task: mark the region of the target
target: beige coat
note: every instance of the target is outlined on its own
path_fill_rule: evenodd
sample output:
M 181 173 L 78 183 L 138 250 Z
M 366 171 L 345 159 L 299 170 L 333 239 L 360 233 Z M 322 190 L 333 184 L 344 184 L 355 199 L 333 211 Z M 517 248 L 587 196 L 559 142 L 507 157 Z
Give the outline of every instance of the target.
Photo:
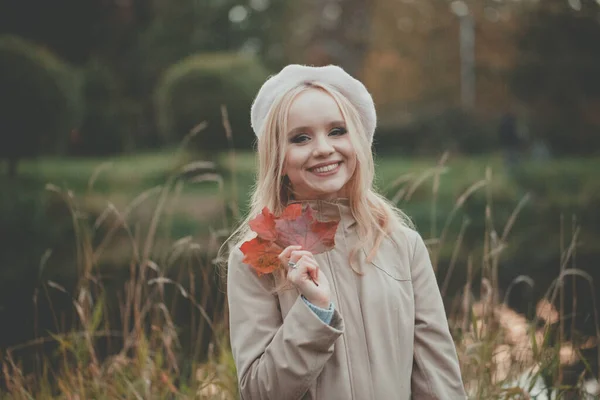
M 243 254 L 236 248 L 229 257 L 228 286 L 231 344 L 238 375 L 241 398 L 246 400 L 289 399 L 349 400 L 398 399 L 420 399 L 466 399 L 456 353 L 449 331 L 443 304 L 427 250 L 420 236 L 415 231 L 400 227 L 383 243 L 372 263 L 366 266 L 365 253 L 361 254 L 363 276 L 357 275 L 348 265 L 348 253 L 357 239 L 356 225 L 346 199 L 334 202 L 310 201 L 320 220 L 341 219 L 335 238 L 336 244 L 334 250 L 314 256 L 322 270 L 328 278 L 336 311 L 330 326 L 323 323 L 301 299 L 296 288 L 273 295 L 274 278 L 270 275 L 259 276 L 241 261 Z

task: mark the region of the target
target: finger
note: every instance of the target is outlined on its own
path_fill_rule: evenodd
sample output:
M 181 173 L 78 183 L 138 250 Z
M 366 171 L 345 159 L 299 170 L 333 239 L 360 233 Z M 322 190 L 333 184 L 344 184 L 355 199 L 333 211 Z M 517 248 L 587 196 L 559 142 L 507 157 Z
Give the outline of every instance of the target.
M 286 265 L 290 266 L 290 264 L 297 264 L 301 261 L 300 260 L 307 257 L 307 254 L 303 254 L 302 252 L 296 251 L 292 251 L 291 255 L 290 256 L 287 260 Z
M 295 245 L 289 245 L 291 246 L 287 246 L 284 250 L 283 249 L 279 256 L 288 257 L 288 259 L 292 251 L 301 249 L 301 246 Z
M 312 259 L 303 256 L 297 263 L 297 269 L 299 274 L 305 276 L 310 279 L 315 280 L 318 276 L 319 267 Z
M 289 260 L 292 251 L 301 249 L 301 246 L 293 245 L 286 247 L 278 256 L 278 257 L 283 263 L 287 263 L 287 260 Z
M 290 258 L 290 262 L 294 262 L 295 264 L 294 268 L 289 268 L 288 272 L 288 276 L 296 277 L 307 276 L 311 277 L 311 271 L 318 267 L 311 259 L 305 256 L 303 256 L 296 261 L 292 261 Z
M 292 250 L 289 259 L 294 262 L 298 262 L 302 257 L 306 257 L 314 260 L 314 257 L 311 252 L 304 250 Z
M 297 269 L 311 277 L 314 275 L 312 271 L 316 268 L 320 268 L 317 263 L 313 256 L 309 253 L 310 254 L 302 254 L 300 258 L 297 260 L 294 259 L 298 256 L 298 254 L 293 254 L 289 261 L 295 263 L 295 269 Z
M 318 281 L 320 270 L 320 269 L 318 266 L 318 264 L 312 272 L 311 277 L 313 280 L 314 281 Z
M 297 266 L 298 267 L 288 269 L 287 279 L 295 285 L 299 285 L 307 282 L 312 281 L 314 285 L 319 286 L 319 273 L 320 269 L 318 265 L 309 258 L 305 257 L 299 260 Z
M 314 264 L 311 266 L 313 267 L 308 269 L 308 273 L 310 277 L 313 281 L 318 281 L 318 278 L 320 269 L 318 265 Z

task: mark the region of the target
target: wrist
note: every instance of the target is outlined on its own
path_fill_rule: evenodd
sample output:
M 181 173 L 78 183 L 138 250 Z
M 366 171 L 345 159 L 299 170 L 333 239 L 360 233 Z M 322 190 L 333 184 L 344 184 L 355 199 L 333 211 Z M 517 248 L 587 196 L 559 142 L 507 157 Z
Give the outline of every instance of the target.
M 326 310 L 330 308 L 331 302 L 329 298 L 323 298 L 325 297 L 317 298 L 313 298 L 305 297 L 309 302 L 315 306 L 320 308 Z

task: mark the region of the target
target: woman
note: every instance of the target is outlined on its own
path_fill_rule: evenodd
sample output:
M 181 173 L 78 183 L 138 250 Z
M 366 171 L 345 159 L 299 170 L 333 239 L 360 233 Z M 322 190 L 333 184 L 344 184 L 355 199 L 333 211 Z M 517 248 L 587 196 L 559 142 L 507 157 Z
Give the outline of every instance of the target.
M 420 236 L 410 228 L 407 218 L 373 190 L 374 168 L 371 146 L 376 123 L 375 106 L 365 86 L 337 66 L 313 67 L 290 65 L 264 83 L 252 105 L 251 120 L 258 142 L 258 175 L 248 218 L 233 236 L 235 243 L 228 258 L 228 292 L 231 343 L 242 399 L 410 399 L 465 399 L 465 395 L 454 345 L 449 331 L 442 301 L 427 250 Z M 339 220 L 334 249 L 316 256 L 296 245 L 286 248 L 280 253 L 281 268 L 273 273 L 260 276 L 243 262 L 239 244 L 252 237 L 247 222 L 267 206 L 276 216 L 293 201 L 310 205 L 322 221 Z

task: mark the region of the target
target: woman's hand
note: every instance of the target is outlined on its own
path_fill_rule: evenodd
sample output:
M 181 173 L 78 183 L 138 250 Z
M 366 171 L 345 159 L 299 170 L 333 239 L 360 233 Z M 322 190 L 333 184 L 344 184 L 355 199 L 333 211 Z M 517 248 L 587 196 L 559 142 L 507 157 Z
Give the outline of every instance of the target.
M 318 307 L 326 309 L 329 307 L 331 299 L 329 283 L 324 273 L 320 273 L 320 269 L 312 253 L 308 251 L 302 250 L 302 246 L 289 246 L 280 253 L 279 258 L 288 271 L 287 275 L 287 279 L 295 285 L 308 301 Z M 296 264 L 294 268 L 288 266 L 289 261 Z

